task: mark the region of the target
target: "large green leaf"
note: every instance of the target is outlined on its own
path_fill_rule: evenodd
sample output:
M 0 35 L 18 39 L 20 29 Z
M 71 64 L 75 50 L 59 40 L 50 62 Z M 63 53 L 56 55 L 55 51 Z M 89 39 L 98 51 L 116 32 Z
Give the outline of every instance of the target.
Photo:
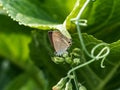
M 91 2 L 89 6 L 89 8 L 88 6 L 83 14 L 82 18 L 87 18 L 88 20 L 88 27 L 84 29 L 85 31 L 86 32 L 87 32 L 93 35 L 98 38 L 110 43 L 118 40 L 119 38 L 120 40 L 120 34 L 119 30 L 120 26 L 120 7 L 119 9 L 120 5 L 120 0 L 96 0 L 95 2 Z M 88 13 L 90 14 L 87 14 Z
M 10 17 L 17 21 L 21 24 L 26 25 L 32 27 L 43 29 L 49 29 L 61 23 L 63 23 L 63 22 L 65 18 L 69 13 L 71 9 L 71 7 L 73 7 L 75 1 L 71 0 L 67 1 L 69 0 L 53 0 L 55 1 L 49 0 L 33 0 L 35 1 L 29 0 L 1 0 L 1 2 L 3 6 L 3 7 L 7 12 Z
M 111 43 L 118 40 L 119 38 L 120 40 L 120 34 L 119 30 L 120 26 L 120 16 L 119 18 L 120 14 L 120 7 L 119 9 L 120 5 L 120 0 L 97 0 L 94 2 L 90 1 L 90 2 L 82 14 L 81 19 L 85 19 L 89 21 L 88 22 L 87 27 L 83 28 L 82 29 L 83 32 L 86 32 L 93 35 L 99 39 L 101 39 L 105 41 L 106 42 Z M 75 25 L 72 25 L 74 24 L 70 22 L 71 18 L 75 18 L 79 12 L 83 5 L 86 0 L 78 0 L 78 2 L 75 7 L 71 13 L 67 18 L 66 21 L 67 21 L 66 25 L 67 23 L 67 28 L 71 30 L 69 31 L 75 31 Z

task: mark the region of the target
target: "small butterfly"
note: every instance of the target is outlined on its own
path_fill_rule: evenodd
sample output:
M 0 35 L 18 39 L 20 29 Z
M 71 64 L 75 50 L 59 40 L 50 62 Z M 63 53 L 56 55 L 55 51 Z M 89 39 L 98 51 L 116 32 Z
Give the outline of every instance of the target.
M 51 42 L 55 50 L 56 55 L 60 56 L 66 52 L 67 52 L 67 50 L 70 46 L 72 44 L 72 40 L 66 37 L 60 32 L 56 30 L 52 31 L 49 31 L 48 34 Z

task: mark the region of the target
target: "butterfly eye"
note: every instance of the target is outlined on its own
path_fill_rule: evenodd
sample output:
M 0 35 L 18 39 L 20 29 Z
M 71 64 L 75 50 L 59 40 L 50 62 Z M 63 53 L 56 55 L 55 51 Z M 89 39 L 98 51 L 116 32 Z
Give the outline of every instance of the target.
M 71 42 L 71 41 L 68 41 L 69 45 L 73 44 Z
M 69 41 L 68 43 L 70 44 L 72 42 Z

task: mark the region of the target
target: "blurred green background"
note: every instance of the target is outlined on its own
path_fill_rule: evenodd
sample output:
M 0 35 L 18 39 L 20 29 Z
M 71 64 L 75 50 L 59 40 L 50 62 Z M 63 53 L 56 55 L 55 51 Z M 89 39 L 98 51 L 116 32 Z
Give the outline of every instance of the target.
M 67 71 L 70 69 L 70 66 L 66 64 L 56 64 L 52 62 L 51 57 L 54 56 L 54 52 L 53 48 L 50 44 L 48 37 L 48 31 L 49 27 L 63 23 L 66 18 L 74 7 L 76 0 L 34 0 L 36 1 L 30 0 L 0 0 L 0 3 L 4 6 L 0 6 L 0 90 L 43 90 L 48 89 L 46 90 L 51 90 L 52 86 L 56 84 L 62 77 L 66 76 Z M 90 2 L 88 6 L 83 13 L 81 17 L 88 20 L 88 27 L 82 27 L 83 37 L 88 50 L 90 50 L 92 46 L 88 43 L 92 42 L 96 44 L 102 42 L 108 43 L 111 50 L 110 54 L 105 61 L 106 69 L 101 69 L 100 65 L 100 61 L 97 61 L 81 69 L 77 70 L 77 74 L 79 82 L 83 83 L 84 86 L 90 90 L 119 90 L 120 88 L 120 39 L 120 7 L 120 0 L 97 0 L 94 2 Z M 77 33 L 74 28 L 71 33 L 73 44 L 69 51 L 76 47 L 81 48 Z M 80 9 L 83 4 L 85 0 L 81 0 Z

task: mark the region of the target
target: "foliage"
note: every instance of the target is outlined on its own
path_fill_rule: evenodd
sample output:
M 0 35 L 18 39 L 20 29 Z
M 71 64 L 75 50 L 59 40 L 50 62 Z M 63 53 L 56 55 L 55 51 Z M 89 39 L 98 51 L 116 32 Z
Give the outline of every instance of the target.
M 0 58 L 0 90 L 51 90 L 52 86 L 56 84 L 60 79 L 66 75 L 68 71 L 71 67 L 67 64 L 56 64 L 52 62 L 51 57 L 54 56 L 54 51 L 50 44 L 48 37 L 48 31 L 52 29 L 56 26 L 61 24 L 65 21 L 68 29 L 72 37 L 73 44 L 70 48 L 69 53 L 75 48 L 81 48 L 81 47 L 75 26 L 70 21 L 70 19 L 75 17 L 79 11 L 85 1 L 86 0 L 82 0 L 78 9 L 74 14 L 70 16 L 70 14 L 76 2 L 75 0 L 35 0 L 34 1 L 30 0 L 0 0 Z M 90 2 L 89 4 L 83 13 L 81 18 L 88 20 L 88 27 L 82 27 L 83 39 L 87 48 L 89 52 L 93 46 L 101 42 L 108 43 L 110 48 L 110 53 L 106 59 L 104 63 L 106 67 L 103 70 L 100 66 L 100 62 L 98 61 L 95 62 L 77 70 L 77 74 L 79 82 L 80 82 L 89 90 L 116 90 L 120 89 L 120 60 L 120 30 L 119 32 L 120 24 L 120 7 L 119 9 L 120 4 L 120 0 L 97 0 L 94 2 Z M 88 58 L 85 60 L 87 61 L 90 59 Z

